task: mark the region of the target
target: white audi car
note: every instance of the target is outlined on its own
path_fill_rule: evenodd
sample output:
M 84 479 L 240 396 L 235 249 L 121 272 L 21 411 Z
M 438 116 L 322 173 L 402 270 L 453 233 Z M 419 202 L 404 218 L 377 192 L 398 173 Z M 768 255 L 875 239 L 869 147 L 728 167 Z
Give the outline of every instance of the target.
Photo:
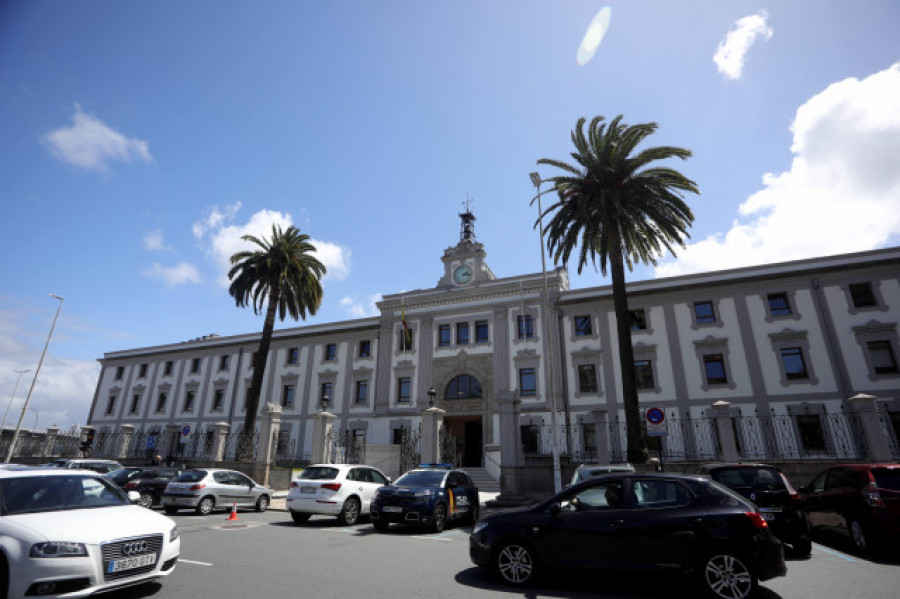
M 295 523 L 301 524 L 305 522 L 313 515 L 337 516 L 340 523 L 347 525 L 354 525 L 362 515 L 368 516 L 371 502 L 378 488 L 392 481 L 375 467 L 361 465 L 320 464 L 307 466 L 292 483 L 285 503 Z
M 180 542 L 174 520 L 133 504 L 138 498 L 137 493 L 127 495 L 113 483 L 95 472 L 49 468 L 11 468 L 0 470 L 0 597 L 48 596 L 85 597 L 98 592 L 144 583 L 169 574 L 174 570 L 180 551 Z

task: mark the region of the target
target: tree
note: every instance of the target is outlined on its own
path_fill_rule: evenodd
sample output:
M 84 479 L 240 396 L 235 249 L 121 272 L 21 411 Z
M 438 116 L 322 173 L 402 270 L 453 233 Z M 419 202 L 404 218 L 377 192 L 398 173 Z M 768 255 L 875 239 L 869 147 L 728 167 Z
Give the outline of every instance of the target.
M 623 123 L 621 114 L 606 125 L 602 116 L 595 117 L 584 132 L 585 119 L 581 117 L 571 135 L 575 150 L 571 155 L 576 165 L 550 159 L 540 159 L 537 163 L 556 167 L 568 173 L 550 179 L 557 194 L 556 202 L 546 209 L 542 215 L 555 213 L 543 231 L 548 235 L 547 246 L 556 263 L 567 263 L 574 249 L 578 246 L 578 273 L 590 261 L 596 269 L 598 260 L 603 277 L 610 269 L 621 367 L 622 395 L 626 419 L 627 459 L 635 464 L 647 461 L 647 444 L 639 408 L 631 334 L 631 316 L 628 308 L 624 266 L 631 270 L 636 262 L 655 265 L 664 248 L 674 255 L 673 244 L 684 247 L 694 216 L 684 199 L 684 192 L 699 193 L 697 185 L 676 170 L 657 165 L 658 161 L 673 158 L 686 159 L 693 154 L 687 149 L 665 146 L 647 148 L 637 151 L 637 146 L 657 129 L 656 122 L 629 126 Z
M 238 307 L 252 305 L 257 316 L 266 305 L 264 325 L 258 348 L 253 361 L 253 376 L 247 400 L 240 454 L 240 458 L 246 458 L 249 452 L 249 442 L 255 430 L 261 389 L 277 311 L 279 319 L 283 321 L 288 313 L 294 320 L 306 318 L 306 314 L 314 315 L 320 305 L 323 293 L 320 281 L 327 269 L 313 254 L 317 250 L 309 241 L 309 237 L 292 226 L 285 231 L 273 224 L 271 239 L 261 239 L 246 234 L 242 239 L 257 245 L 260 249 L 238 252 L 230 257 L 232 266 L 228 274 L 230 281 L 229 294 L 234 297 Z

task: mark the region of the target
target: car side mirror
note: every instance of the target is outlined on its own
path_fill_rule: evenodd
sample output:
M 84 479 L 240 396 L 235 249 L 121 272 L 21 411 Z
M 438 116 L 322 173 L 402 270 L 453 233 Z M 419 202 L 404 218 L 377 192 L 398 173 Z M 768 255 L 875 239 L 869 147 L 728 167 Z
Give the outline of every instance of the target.
M 387 483 L 386 481 L 385 485 L 391 485 L 392 483 L 393 482 L 391 477 L 387 477 L 386 479 Z

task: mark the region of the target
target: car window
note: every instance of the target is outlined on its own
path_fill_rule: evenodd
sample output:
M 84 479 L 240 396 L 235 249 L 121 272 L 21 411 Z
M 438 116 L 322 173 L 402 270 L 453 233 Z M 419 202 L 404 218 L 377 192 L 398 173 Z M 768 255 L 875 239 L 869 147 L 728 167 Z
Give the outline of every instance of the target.
M 896 491 L 900 491 L 900 469 L 896 468 L 874 468 L 871 472 L 875 479 L 876 485 L 879 489 L 888 489 Z
M 207 475 L 207 471 L 192 470 L 187 471 L 183 472 L 178 476 L 177 476 L 174 482 L 188 482 L 193 483 L 202 481 Z
M 733 507 L 742 506 L 751 507 L 748 503 L 746 499 L 728 487 L 710 479 L 708 484 L 703 482 L 694 480 L 688 480 L 684 482 L 696 498 L 704 505 Z
M 111 506 L 128 505 L 129 499 L 111 482 L 100 478 L 69 476 L 51 476 L 49 477 L 25 477 L 0 480 L 0 513 L 6 515 Z
M 397 485 L 406 486 L 429 486 L 440 487 L 447 473 L 437 470 L 414 470 L 406 473 L 399 478 L 396 482 Z
M 719 468 L 711 471 L 711 478 L 717 482 L 729 487 L 761 491 L 784 490 L 785 486 L 783 480 L 777 472 L 769 468 L 737 467 L 733 468 Z
M 371 483 L 375 482 L 374 481 L 371 469 L 363 468 L 361 469 L 357 469 L 357 475 L 360 481 Z
M 831 471 L 826 471 L 816 476 L 812 481 L 809 486 L 809 492 L 818 493 L 823 492 L 825 488 L 825 481 Z
M 228 485 L 231 484 L 230 477 L 227 472 L 213 472 L 213 478 L 216 483 Z
M 381 485 L 384 485 L 388 483 L 387 478 L 380 472 L 376 470 L 371 470 L 370 473 L 372 477 L 374 483 Z
M 671 480 L 647 479 L 633 480 L 632 489 L 632 500 L 634 507 L 641 508 L 672 507 L 687 504 L 691 499 L 681 482 Z
M 826 490 L 835 489 L 845 487 L 850 487 L 854 486 L 857 477 L 853 470 L 846 468 L 834 468 L 829 472 L 825 486 Z
M 363 481 L 365 480 L 364 476 L 361 471 L 361 469 L 355 468 L 348 471 L 347 476 L 347 480 L 356 481 Z
M 333 480 L 339 475 L 339 469 L 331 467 L 310 467 L 303 470 L 298 477 L 299 479 L 310 480 Z
M 237 472 L 232 472 L 228 474 L 230 474 L 231 484 L 242 486 L 251 486 L 254 484 L 252 480 L 244 474 Z
M 607 480 L 578 491 L 560 503 L 561 508 L 565 511 L 577 511 L 607 509 L 618 509 L 623 507 L 623 481 L 619 479 Z

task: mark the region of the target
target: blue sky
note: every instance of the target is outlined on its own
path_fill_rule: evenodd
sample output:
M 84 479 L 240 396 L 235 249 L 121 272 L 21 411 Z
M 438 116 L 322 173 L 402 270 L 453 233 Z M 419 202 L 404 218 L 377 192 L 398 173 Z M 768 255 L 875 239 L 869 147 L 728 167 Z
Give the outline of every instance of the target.
M 552 177 L 554 169 L 535 165 L 541 157 L 569 160 L 571 131 L 579 117 L 624 115 L 626 123 L 658 122 L 649 144 L 686 146 L 695 156 L 675 166 L 698 183 L 702 195 L 687 198 L 696 215 L 689 247 L 656 268 L 639 268 L 629 275 L 634 280 L 898 245 L 900 232 L 900 5 L 893 0 L 776 2 L 523 0 L 255 1 L 194 0 L 190 2 L 5 0 L 0 6 L 0 236 L 3 284 L 0 288 L 0 412 L 6 411 L 22 370 L 6 425 L 17 422 L 57 307 L 50 292 L 66 299 L 24 421 L 24 428 L 84 424 L 105 352 L 177 342 L 212 333 L 227 335 L 258 332 L 263 324 L 250 309 L 237 309 L 227 292 L 227 260 L 245 233 L 264 235 L 274 222 L 294 225 L 313 238 L 328 269 L 321 308 L 310 324 L 374 315 L 379 295 L 434 286 L 443 271 L 439 256 L 459 239 L 458 212 L 469 197 L 489 266 L 500 277 L 541 270 L 529 171 Z M 594 17 L 605 5 L 611 9 L 608 29 L 592 59 L 580 65 L 575 55 Z M 573 288 L 609 284 L 590 266 L 579 277 L 570 264 Z

